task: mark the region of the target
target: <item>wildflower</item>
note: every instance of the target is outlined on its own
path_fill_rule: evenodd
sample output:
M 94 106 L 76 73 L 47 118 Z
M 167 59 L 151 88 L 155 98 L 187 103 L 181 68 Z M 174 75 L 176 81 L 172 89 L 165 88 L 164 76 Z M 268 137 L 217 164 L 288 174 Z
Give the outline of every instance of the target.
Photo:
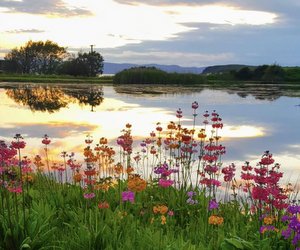
M 173 180 L 169 180 L 161 178 L 160 180 L 159 178 L 159 183 L 158 183 L 161 187 L 166 188 L 172 185 L 173 185 L 174 181 Z
M 114 170 L 116 173 L 116 174 L 120 175 L 123 171 L 123 165 L 122 167 L 121 163 L 119 163 L 114 166 Z
M 181 117 L 182 119 L 182 111 L 180 107 L 176 112 L 176 117 L 180 119 Z
M 85 142 L 87 144 L 91 144 L 93 141 L 92 136 L 88 134 L 86 137 Z
M 265 216 L 263 219 L 264 224 L 269 225 L 271 225 L 273 223 L 274 219 L 274 217 L 272 216 Z
M 130 166 L 128 166 L 126 170 L 127 175 L 128 174 L 131 174 L 134 170 L 134 168 Z
M 153 207 L 153 211 L 155 214 L 159 214 L 158 213 L 162 215 L 166 214 L 168 211 L 168 207 L 165 205 L 158 205 Z
M 92 176 L 96 175 L 96 170 L 94 169 L 86 169 L 88 170 L 84 170 L 84 174 L 87 176 Z
M 231 163 L 230 165 L 222 169 L 222 173 L 224 174 L 224 180 L 225 182 L 229 182 L 232 181 L 232 180 L 235 175 L 236 168 L 234 164 L 235 163 Z
M 199 106 L 198 102 L 194 101 L 192 104 L 192 109 L 197 109 Z
M 108 140 L 106 138 L 102 137 L 101 139 L 100 137 L 99 143 L 102 144 L 107 144 L 108 142 Z
M 168 216 L 174 216 L 174 212 L 175 211 L 172 210 L 168 211 Z
M 197 204 L 198 202 L 198 201 L 191 198 L 188 198 L 186 202 L 191 205 Z
M 93 199 L 95 197 L 95 193 L 85 193 L 84 196 L 85 199 Z
M 261 225 L 260 232 L 262 234 L 263 234 L 270 231 L 278 232 L 279 230 L 275 227 L 272 225 L 263 225 L 262 227 Z
M 135 196 L 134 192 L 130 191 L 125 191 L 123 192 L 122 193 L 122 200 L 123 202 L 128 201 L 132 203 L 134 203 L 134 200 Z
M 102 202 L 99 202 L 98 204 L 98 208 L 101 209 L 108 209 L 110 206 L 108 202 L 106 201 Z
M 52 142 L 51 141 L 48 136 L 49 135 L 45 134 L 43 139 L 42 142 L 44 145 L 48 145 Z
M 135 192 L 140 192 L 146 189 L 147 185 L 147 182 L 143 179 L 138 176 L 134 176 L 134 177 L 129 178 L 128 183 L 128 189 Z
M 187 192 L 188 197 L 192 198 L 195 194 L 196 196 L 196 192 L 192 191 L 188 191 L 190 192 Z
M 164 225 L 166 224 L 166 218 L 163 214 L 161 217 L 161 224 Z
M 223 224 L 224 220 L 223 217 L 216 215 L 211 215 L 208 220 L 208 223 L 212 225 L 219 225 Z
M 217 200 L 213 199 L 209 201 L 209 207 L 208 208 L 209 210 L 218 209 L 219 205 L 216 201 Z
M 77 183 L 81 181 L 82 179 L 82 174 L 78 173 L 76 173 L 75 175 L 74 173 L 73 179 L 75 183 Z
M 25 175 L 22 177 L 22 181 L 25 182 L 32 183 L 34 179 L 32 175 L 27 175 L 29 174 Z

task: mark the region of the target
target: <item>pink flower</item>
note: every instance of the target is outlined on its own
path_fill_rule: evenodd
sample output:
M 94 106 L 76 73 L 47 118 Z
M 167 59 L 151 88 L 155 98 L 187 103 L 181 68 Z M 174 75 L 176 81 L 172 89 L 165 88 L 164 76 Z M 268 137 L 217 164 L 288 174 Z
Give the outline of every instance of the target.
M 52 142 L 51 141 L 46 133 L 44 136 L 44 139 L 42 141 L 43 144 L 48 145 Z
M 172 180 L 162 179 L 162 177 L 159 181 L 159 183 L 158 183 L 161 187 L 166 188 L 172 185 L 173 185 L 174 181 Z
M 194 101 L 192 104 L 192 109 L 197 109 L 199 106 L 198 102 Z
M 169 212 L 168 210 L 168 215 L 170 216 L 174 216 L 174 211 L 170 210 Z
M 85 193 L 84 196 L 85 199 L 91 199 L 95 197 L 95 193 Z
M 21 186 L 17 186 L 15 187 L 8 187 L 8 191 L 12 193 L 16 193 L 17 194 L 22 193 L 22 187 Z

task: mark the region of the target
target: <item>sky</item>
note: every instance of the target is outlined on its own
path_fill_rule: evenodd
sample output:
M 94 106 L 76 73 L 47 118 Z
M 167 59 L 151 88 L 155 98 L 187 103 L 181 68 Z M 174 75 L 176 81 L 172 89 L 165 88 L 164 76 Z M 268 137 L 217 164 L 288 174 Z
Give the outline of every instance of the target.
M 90 50 L 90 45 L 103 56 L 106 62 L 146 64 L 153 63 L 172 65 L 202 67 L 221 64 L 244 64 L 248 65 L 277 64 L 284 66 L 300 66 L 300 0 L 191 0 L 187 1 L 175 0 L 0 0 L 0 58 L 4 57 L 11 49 L 22 46 L 28 41 L 51 40 L 67 48 L 70 53 Z

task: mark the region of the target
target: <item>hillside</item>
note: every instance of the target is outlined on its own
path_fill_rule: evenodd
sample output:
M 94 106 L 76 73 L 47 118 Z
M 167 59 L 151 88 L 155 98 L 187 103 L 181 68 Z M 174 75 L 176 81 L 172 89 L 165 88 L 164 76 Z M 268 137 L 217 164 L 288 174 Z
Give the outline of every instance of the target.
M 120 63 L 116 63 L 104 62 L 104 74 L 115 74 L 125 69 L 129 69 L 129 68 L 142 66 L 149 67 L 154 67 L 162 70 L 169 73 L 186 73 L 201 74 L 205 68 L 206 67 L 184 67 L 176 65 L 171 65 L 151 64 L 140 64 Z
M 238 64 L 230 64 L 226 65 L 221 65 L 209 66 L 204 69 L 202 73 L 205 74 L 209 74 L 222 73 L 229 72 L 233 70 L 235 71 L 239 71 L 240 69 L 244 67 L 255 68 L 255 66 L 244 65 Z

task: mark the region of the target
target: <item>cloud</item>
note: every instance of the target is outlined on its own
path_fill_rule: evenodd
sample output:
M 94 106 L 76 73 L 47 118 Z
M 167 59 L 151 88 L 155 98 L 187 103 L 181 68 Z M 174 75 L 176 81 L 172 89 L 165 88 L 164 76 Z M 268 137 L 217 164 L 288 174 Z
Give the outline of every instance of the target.
M 131 50 L 123 50 L 116 54 L 111 54 L 108 59 L 109 61 L 128 62 L 129 58 L 132 58 L 131 63 L 144 64 L 148 62 L 155 62 L 161 64 L 170 64 L 170 62 L 176 62 L 180 57 L 182 61 L 178 61 L 178 64 L 185 66 L 199 66 L 199 61 L 203 65 L 207 65 L 213 61 L 217 61 L 221 63 L 234 60 L 234 55 L 231 53 L 193 53 L 170 51 L 166 51 L 160 50 L 139 52 Z
M 180 34 L 175 38 L 165 41 L 145 41 L 139 44 L 132 44 L 112 49 L 104 49 L 100 50 L 107 62 L 116 62 L 123 63 L 127 62 L 134 63 L 160 63 L 175 64 L 185 66 L 206 66 L 220 64 L 228 64 L 232 63 L 254 65 L 277 63 L 284 66 L 300 65 L 300 58 L 294 55 L 299 52 L 300 34 L 299 28 L 294 25 L 289 26 L 277 25 L 266 25 L 262 26 L 198 23 L 185 23 L 194 30 L 186 32 Z
M 14 30 L 10 30 L 5 32 L 8 33 L 19 34 L 22 33 L 41 33 L 45 32 L 44 30 L 34 29 L 18 29 Z
M 66 17 L 79 16 L 88 16 L 92 15 L 92 12 L 84 8 L 69 6 L 61 0 L 32 0 L 14 1 L 2 0 L 0 3 L 0 8 L 8 8 L 7 12 L 14 13 L 42 14 L 52 16 Z
M 95 130 L 98 126 L 83 123 L 61 122 L 51 122 L 47 124 L 35 123 L 37 124 L 16 123 L 12 126 L 3 126 L 0 130 L 0 134 L 4 137 L 11 138 L 17 133 L 21 133 L 19 134 L 25 135 L 30 138 L 35 138 L 38 133 L 41 137 L 45 134 L 51 135 L 52 138 L 64 138 L 70 136 L 75 136 L 80 133 L 83 134 Z

